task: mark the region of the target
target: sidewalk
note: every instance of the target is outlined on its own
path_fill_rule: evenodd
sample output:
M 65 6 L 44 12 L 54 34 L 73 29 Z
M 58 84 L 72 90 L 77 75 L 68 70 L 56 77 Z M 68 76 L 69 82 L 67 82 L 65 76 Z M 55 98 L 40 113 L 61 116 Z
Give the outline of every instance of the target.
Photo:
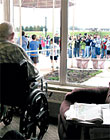
M 105 87 L 109 87 L 110 77 L 110 68 L 109 70 L 110 64 L 110 60 L 106 60 L 104 67 L 105 68 L 100 70 L 102 70 L 102 73 L 98 74 L 94 77 L 90 78 L 89 80 L 82 83 L 80 84 L 84 85 L 82 84 L 89 86 L 96 86 L 100 87 L 98 86 Z
M 94 77 L 90 78 L 89 80 L 82 83 L 80 84 L 83 85 L 92 86 L 96 86 L 109 87 L 110 77 L 110 70 L 104 69 L 102 73 L 98 74 Z

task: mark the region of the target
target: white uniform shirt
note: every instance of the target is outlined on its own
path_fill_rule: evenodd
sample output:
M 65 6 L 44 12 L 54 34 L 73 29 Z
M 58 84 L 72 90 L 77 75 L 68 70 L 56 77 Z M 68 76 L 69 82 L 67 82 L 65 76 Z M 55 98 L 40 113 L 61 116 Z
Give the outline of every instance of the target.
M 53 44 L 50 45 L 50 56 L 57 56 L 57 52 L 58 46 L 55 42 L 53 46 Z

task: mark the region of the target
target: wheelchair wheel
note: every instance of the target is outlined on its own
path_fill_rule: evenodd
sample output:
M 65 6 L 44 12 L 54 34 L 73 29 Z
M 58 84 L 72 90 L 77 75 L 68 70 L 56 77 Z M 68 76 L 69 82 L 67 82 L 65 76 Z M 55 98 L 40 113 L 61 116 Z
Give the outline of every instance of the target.
M 39 130 L 37 136 L 38 140 L 41 140 L 46 131 L 47 131 L 49 123 L 49 117 L 48 108 L 48 104 L 46 96 L 41 92 L 37 92 L 31 100 L 30 105 L 28 105 L 28 107 L 23 113 L 21 118 L 20 119 L 20 131 L 26 138 L 30 138 L 32 135 L 33 133 L 33 137 L 36 137 L 36 126 L 38 130 L 39 127 Z
M 6 106 L 0 104 L 0 122 L 2 122 L 3 117 L 6 111 Z
M 48 104 L 47 99 L 45 95 L 43 94 L 45 93 L 39 92 L 32 100 L 32 105 L 31 103 L 33 112 L 39 111 L 38 112 L 38 113 L 36 117 L 38 117 L 37 120 L 36 125 L 37 123 L 37 128 L 39 129 L 38 140 L 41 140 L 48 128 L 49 124 L 49 119 Z M 38 110 L 35 109 L 38 108 Z
M 13 108 L 8 108 L 8 110 L 4 113 L 3 118 L 2 120 L 5 125 L 9 125 L 11 123 L 13 116 Z
M 31 117 L 31 115 L 30 117 L 27 110 L 26 110 L 21 114 L 20 121 L 20 131 L 26 139 L 29 139 L 31 136 L 31 132 L 30 134 L 31 128 L 31 124 L 28 128 L 28 124 L 30 124 L 31 119 L 30 121 Z
M 49 113 L 47 112 L 45 112 L 44 116 L 41 117 L 38 122 L 37 125 L 40 131 L 38 135 L 38 140 L 41 140 L 46 132 L 48 128 L 49 124 Z

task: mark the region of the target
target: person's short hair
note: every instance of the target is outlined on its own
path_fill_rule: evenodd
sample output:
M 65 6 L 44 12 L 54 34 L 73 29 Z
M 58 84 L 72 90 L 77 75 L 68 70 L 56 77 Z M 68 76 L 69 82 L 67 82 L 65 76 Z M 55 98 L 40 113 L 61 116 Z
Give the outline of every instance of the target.
M 32 39 L 35 40 L 36 39 L 36 35 L 34 35 L 36 34 L 32 35 Z
M 53 38 L 52 38 L 49 40 L 53 42 Z
M 8 22 L 4 22 L 0 24 L 0 39 L 4 39 L 2 40 L 8 39 L 11 34 L 13 33 L 13 29 L 12 25 Z
M 22 30 L 22 36 L 26 35 L 25 34 L 24 30 L 23 32 Z

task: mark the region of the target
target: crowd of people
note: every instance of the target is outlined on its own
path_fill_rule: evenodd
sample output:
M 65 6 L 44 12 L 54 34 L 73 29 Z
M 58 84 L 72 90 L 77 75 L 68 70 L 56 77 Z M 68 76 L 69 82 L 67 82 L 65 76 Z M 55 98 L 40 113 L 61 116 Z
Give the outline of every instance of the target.
M 74 36 L 70 36 L 68 40 L 68 54 L 69 58 L 72 58 L 72 54 L 74 58 L 75 57 L 79 57 L 86 58 L 92 57 L 90 58 L 110 58 L 110 37 L 108 35 L 103 37 L 104 38 L 99 37 L 101 36 L 97 34 L 93 35 L 90 35 L 86 33 L 85 33 L 83 37 L 81 34 L 80 34 L 76 36 L 72 37 Z
M 69 36 L 68 39 L 68 57 L 70 58 L 75 57 L 90 58 L 88 57 L 95 58 L 110 58 L 110 35 L 109 37 L 108 35 L 101 38 L 99 34 L 95 34 L 93 35 L 85 33 L 84 35 L 80 34 L 75 36 Z M 57 65 L 57 63 L 57 62 L 60 50 L 60 38 L 57 33 L 56 35 L 55 33 L 54 39 L 52 37 L 51 39 L 49 35 L 48 35 L 45 37 L 41 36 L 41 34 L 38 38 L 38 36 L 34 34 L 30 37 L 27 36 L 23 30 L 22 35 L 22 49 L 23 47 L 25 51 L 27 51 L 28 56 L 31 58 L 35 66 L 37 66 L 37 63 L 39 63 L 39 53 L 41 53 L 45 55 L 47 58 L 49 55 L 51 63 L 53 63 L 53 59 Z M 20 44 L 20 38 L 18 38 L 17 43 L 18 44 Z M 54 40 L 54 44 L 53 41 L 53 39 Z M 53 65 L 50 66 L 53 67 Z M 57 67 L 59 66 L 55 66 Z
M 54 40 L 54 44 L 53 42 L 53 38 L 50 38 L 50 37 L 48 34 L 46 38 L 41 36 L 41 34 L 38 38 L 34 33 L 31 37 L 26 36 L 24 31 L 22 31 L 22 48 L 26 51 L 28 55 L 31 59 L 36 67 L 37 65 L 37 64 L 39 61 L 39 53 L 41 53 L 45 55 L 46 55 L 46 57 L 50 56 L 50 58 L 52 64 L 54 59 L 57 64 L 58 55 L 59 45 L 60 45 L 59 42 L 60 42 L 59 39 L 58 34 L 55 34 Z M 20 44 L 20 36 L 17 40 L 17 44 L 21 45 Z

